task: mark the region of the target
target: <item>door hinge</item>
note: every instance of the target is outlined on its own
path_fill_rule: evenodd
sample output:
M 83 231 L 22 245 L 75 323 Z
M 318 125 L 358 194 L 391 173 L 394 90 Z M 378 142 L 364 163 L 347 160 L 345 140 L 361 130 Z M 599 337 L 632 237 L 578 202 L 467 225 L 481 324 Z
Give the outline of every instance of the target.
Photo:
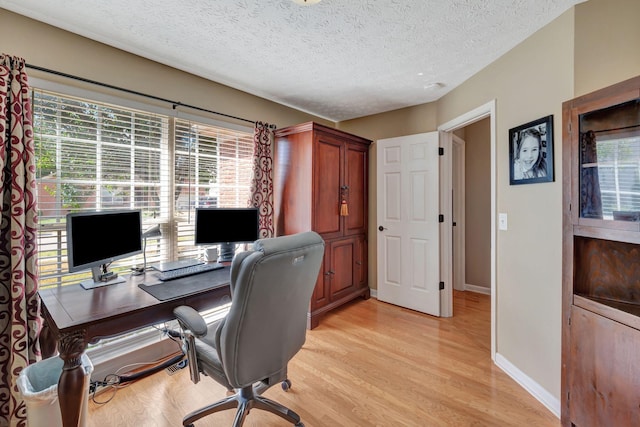
M 440 281 L 442 282 L 439 282 L 439 290 L 443 290 L 445 289 L 445 285 L 444 282 Z
M 443 214 L 439 214 L 438 219 L 439 222 L 442 223 L 444 222 L 444 216 Z
M 444 149 L 443 147 L 439 147 L 439 155 L 442 156 L 444 155 Z

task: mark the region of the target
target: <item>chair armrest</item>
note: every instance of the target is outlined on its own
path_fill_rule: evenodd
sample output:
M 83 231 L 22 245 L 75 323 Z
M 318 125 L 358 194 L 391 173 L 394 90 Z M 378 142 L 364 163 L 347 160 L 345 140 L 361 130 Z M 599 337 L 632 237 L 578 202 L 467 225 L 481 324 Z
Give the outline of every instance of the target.
M 197 337 L 201 337 L 207 335 L 207 326 L 203 317 L 194 309 L 188 306 L 180 306 L 175 308 L 173 312 L 176 317 L 183 328 L 188 330 Z

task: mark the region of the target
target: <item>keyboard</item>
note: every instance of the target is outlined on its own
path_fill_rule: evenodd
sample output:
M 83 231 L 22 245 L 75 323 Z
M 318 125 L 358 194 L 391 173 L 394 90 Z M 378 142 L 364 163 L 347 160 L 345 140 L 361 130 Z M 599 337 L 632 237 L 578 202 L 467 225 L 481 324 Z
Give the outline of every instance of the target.
M 189 276 L 202 273 L 220 269 L 224 268 L 224 265 L 216 262 L 211 263 L 207 263 L 185 267 L 159 273 L 157 278 L 161 281 L 167 281 Z
M 185 259 L 173 261 L 168 261 L 160 262 L 151 266 L 154 269 L 161 272 L 165 272 L 178 269 L 190 267 L 195 265 L 199 265 L 204 264 L 204 262 L 194 258 L 188 258 L 190 259 Z

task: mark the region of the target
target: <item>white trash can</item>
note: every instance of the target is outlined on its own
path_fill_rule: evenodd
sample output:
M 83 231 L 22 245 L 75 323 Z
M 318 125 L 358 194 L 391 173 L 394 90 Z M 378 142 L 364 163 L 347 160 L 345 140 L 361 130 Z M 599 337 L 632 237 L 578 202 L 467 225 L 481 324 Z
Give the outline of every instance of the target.
M 17 383 L 26 405 L 27 423 L 29 427 L 63 427 L 58 397 L 58 383 L 63 367 L 63 361 L 57 355 L 40 361 L 26 367 L 19 375 Z M 79 422 L 79 426 L 85 426 L 87 418 L 89 386 L 93 366 L 87 355 L 83 354 L 81 358 L 82 366 L 85 375 L 84 380 L 84 389 Z

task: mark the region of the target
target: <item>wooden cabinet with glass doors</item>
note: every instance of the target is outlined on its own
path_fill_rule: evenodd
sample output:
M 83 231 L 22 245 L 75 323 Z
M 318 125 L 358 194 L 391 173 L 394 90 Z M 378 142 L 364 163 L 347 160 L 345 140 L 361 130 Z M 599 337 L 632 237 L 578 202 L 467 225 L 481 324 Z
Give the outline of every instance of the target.
M 638 425 L 640 418 L 640 76 L 563 103 L 563 286 L 561 416 L 563 426 Z

